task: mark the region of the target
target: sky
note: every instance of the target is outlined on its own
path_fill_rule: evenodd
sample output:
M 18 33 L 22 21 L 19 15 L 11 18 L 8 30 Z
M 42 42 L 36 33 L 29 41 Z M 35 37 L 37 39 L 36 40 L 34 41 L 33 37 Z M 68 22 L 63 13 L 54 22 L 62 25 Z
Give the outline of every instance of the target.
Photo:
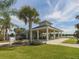
M 37 12 L 38 11 L 40 19 L 41 19 L 41 21 L 47 20 L 51 22 L 52 22 L 52 26 L 53 26 L 60 29 L 64 31 L 64 33 L 69 34 L 70 34 L 74 33 L 75 29 L 76 31 L 75 24 L 79 23 L 79 20 L 75 19 L 75 16 L 78 15 L 79 15 L 79 0 L 17 0 L 15 4 L 14 3 L 13 8 L 15 8 L 19 10 L 21 7 L 27 5 L 25 6 L 29 6 L 35 8 L 36 8 Z M 28 29 L 28 25 L 25 25 L 24 22 L 19 20 L 18 17 L 14 16 L 12 16 L 12 22 L 17 25 L 21 27 L 23 27 L 27 29 Z M 34 27 L 37 25 L 33 24 L 33 28 Z

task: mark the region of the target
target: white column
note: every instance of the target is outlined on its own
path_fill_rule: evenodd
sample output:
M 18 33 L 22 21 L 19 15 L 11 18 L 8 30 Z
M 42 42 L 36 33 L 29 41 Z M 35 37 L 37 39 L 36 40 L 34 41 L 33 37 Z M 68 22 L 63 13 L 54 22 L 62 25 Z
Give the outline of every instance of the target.
M 62 31 L 60 35 L 61 37 L 62 39 Z
M 48 28 L 46 28 L 46 39 L 49 40 L 49 37 Z
M 56 33 L 54 29 L 53 37 L 55 40 L 56 37 Z
M 39 30 L 37 30 L 37 40 L 39 40 Z
M 6 40 L 5 35 L 5 29 L 3 29 L 4 39 L 5 40 Z
M 60 32 L 58 32 L 58 38 L 60 38 Z

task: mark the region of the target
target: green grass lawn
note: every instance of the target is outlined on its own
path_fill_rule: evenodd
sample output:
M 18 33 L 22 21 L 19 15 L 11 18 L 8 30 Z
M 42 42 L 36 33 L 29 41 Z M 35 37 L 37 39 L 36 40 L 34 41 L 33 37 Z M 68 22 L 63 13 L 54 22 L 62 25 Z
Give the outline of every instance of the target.
M 42 45 L 38 46 L 25 46 L 13 47 L 9 47 L 5 48 L 7 47 L 0 48 L 0 59 L 79 59 L 79 49 L 77 48 L 73 48 L 61 46 L 53 45 Z
M 64 41 L 63 43 L 75 44 L 77 43 L 77 39 L 73 38 L 69 38 L 69 39 Z

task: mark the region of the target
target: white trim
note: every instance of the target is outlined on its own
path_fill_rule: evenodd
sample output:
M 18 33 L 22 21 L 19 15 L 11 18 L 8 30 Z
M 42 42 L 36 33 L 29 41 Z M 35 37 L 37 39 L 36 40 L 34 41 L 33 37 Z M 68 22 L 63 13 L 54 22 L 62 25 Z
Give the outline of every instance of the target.
M 54 28 L 52 28 L 48 26 L 46 27 L 39 28 L 33 29 L 32 30 L 32 31 L 44 29 L 48 28 L 49 29 L 56 30 L 54 31 L 63 32 Z M 28 31 L 28 30 L 27 29 L 27 31 Z
M 40 28 L 32 29 L 32 31 L 36 30 L 45 29 L 48 27 L 44 27 Z
M 56 31 L 63 32 L 59 30 L 54 28 L 48 27 L 48 28 Z

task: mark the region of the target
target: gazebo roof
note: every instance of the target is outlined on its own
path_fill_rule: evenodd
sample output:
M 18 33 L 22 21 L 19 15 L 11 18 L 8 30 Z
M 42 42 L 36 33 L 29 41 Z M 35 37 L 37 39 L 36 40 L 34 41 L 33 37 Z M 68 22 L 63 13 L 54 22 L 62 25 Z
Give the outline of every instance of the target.
M 46 20 L 45 20 L 41 22 L 40 21 L 39 26 L 32 28 L 34 30 L 46 28 L 48 27 L 49 29 L 58 31 L 62 32 L 63 31 L 59 29 L 52 26 L 51 27 L 52 23 Z
M 51 25 L 52 23 L 46 20 L 39 22 L 39 25 L 45 23 L 47 23 Z
M 42 28 L 47 27 L 49 27 L 61 32 L 63 31 L 61 30 L 50 25 L 51 26 L 41 25 L 43 26 L 39 26 L 32 28 L 33 30 Z

